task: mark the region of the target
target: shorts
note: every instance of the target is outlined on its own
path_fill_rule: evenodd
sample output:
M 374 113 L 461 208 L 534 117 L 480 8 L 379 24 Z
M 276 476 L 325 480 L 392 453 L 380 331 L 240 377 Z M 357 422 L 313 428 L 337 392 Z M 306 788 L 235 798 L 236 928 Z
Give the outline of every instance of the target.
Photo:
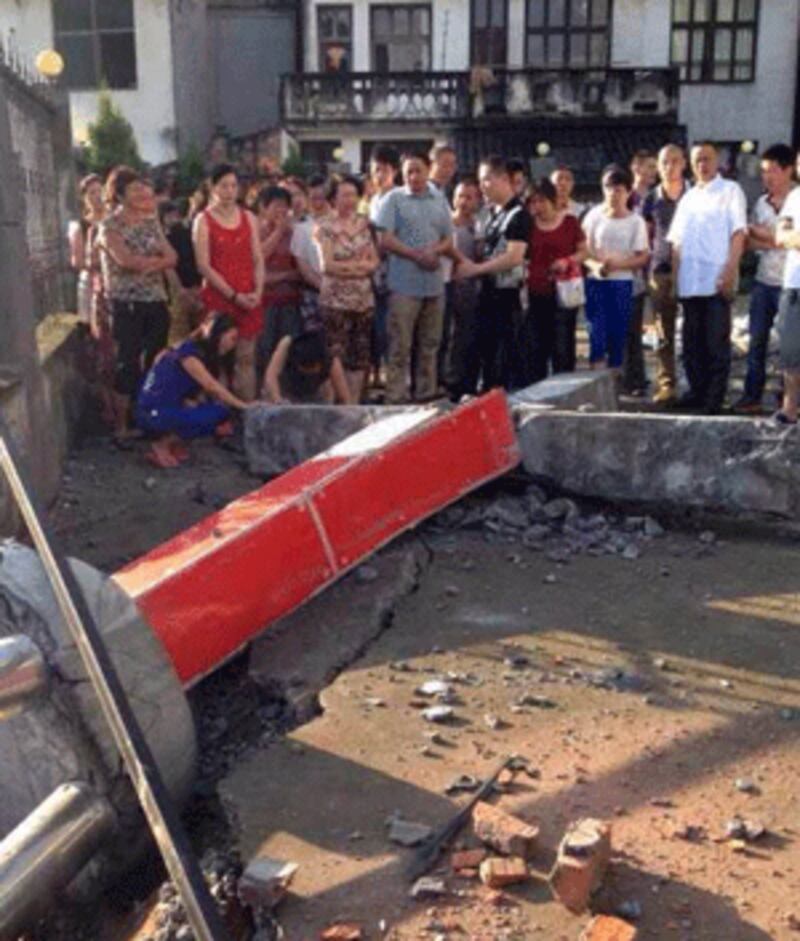
M 373 309 L 362 311 L 349 311 L 330 308 L 322 308 L 322 317 L 326 333 L 330 358 L 338 357 L 347 371 L 356 372 L 369 369 L 371 361 L 371 346 Z

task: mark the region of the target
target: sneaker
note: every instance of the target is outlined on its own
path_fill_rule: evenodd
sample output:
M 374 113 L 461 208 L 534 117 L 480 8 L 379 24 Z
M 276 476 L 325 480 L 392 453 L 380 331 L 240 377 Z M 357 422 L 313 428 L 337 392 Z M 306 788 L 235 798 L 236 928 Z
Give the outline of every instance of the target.
M 749 414 L 760 414 L 762 410 L 761 402 L 745 396 L 741 396 L 732 406 L 732 411 L 736 414 L 748 415 Z
M 772 421 L 777 424 L 783 426 L 791 426 L 797 424 L 797 419 L 789 416 L 783 411 L 779 409 L 772 417 Z

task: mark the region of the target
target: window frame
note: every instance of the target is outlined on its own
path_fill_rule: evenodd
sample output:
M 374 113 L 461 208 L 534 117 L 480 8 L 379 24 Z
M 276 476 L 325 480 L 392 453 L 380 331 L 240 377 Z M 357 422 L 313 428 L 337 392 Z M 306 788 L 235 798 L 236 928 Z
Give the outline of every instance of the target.
M 434 4 L 430 2 L 388 3 L 370 3 L 369 8 L 369 34 L 370 66 L 372 71 L 381 74 L 391 74 L 390 70 L 385 73 L 379 71 L 376 64 L 375 29 L 375 21 L 377 13 L 384 10 L 394 12 L 401 9 L 408 10 L 409 14 L 413 19 L 413 13 L 418 10 L 426 10 L 428 15 L 429 33 L 427 38 L 428 50 L 428 59 L 429 65 L 419 70 L 424 72 L 433 70 L 434 30 L 434 18 L 433 14 Z
M 58 29 L 56 22 L 55 5 L 59 0 L 52 0 L 50 7 L 54 48 L 60 52 L 63 48 L 60 43 L 61 37 L 90 37 L 93 62 L 93 84 L 89 85 L 82 84 L 72 85 L 65 81 L 66 89 L 71 92 L 97 92 L 105 82 L 112 91 L 136 91 L 139 86 L 139 66 L 136 39 L 136 12 L 134 0 L 129 0 L 131 15 L 131 26 L 127 27 L 106 28 L 98 25 L 98 5 L 104 0 L 85 0 L 89 11 L 90 29 Z M 132 39 L 133 63 L 133 79 L 131 84 L 119 85 L 112 85 L 102 71 L 103 60 L 102 37 L 107 35 L 112 36 L 129 35 Z
M 477 50 L 476 4 L 479 0 L 470 0 L 470 66 L 481 66 L 490 68 L 497 67 L 507 67 L 509 46 L 509 14 L 510 0 L 498 0 L 503 4 L 504 10 L 503 39 L 504 53 L 502 62 L 479 62 L 476 54 Z M 490 4 L 495 0 L 486 0 Z
M 587 25 L 574 26 L 572 20 L 572 4 L 577 0 L 563 0 L 565 15 L 564 26 L 550 26 L 550 16 L 552 0 L 540 0 L 544 7 L 544 26 L 531 26 L 531 0 L 525 0 L 524 60 L 527 68 L 596 70 L 608 68 L 611 62 L 612 52 L 614 0 L 602 0 L 607 6 L 605 21 L 601 27 L 592 25 L 593 4 L 601 0 L 588 0 Z M 570 59 L 571 38 L 577 35 L 586 35 L 586 60 L 580 64 L 571 64 Z M 553 64 L 548 61 L 548 52 L 549 38 L 552 34 L 563 36 L 563 50 L 562 59 L 559 64 Z M 532 35 L 543 36 L 545 57 L 543 63 L 534 63 L 529 60 L 529 42 Z M 606 41 L 605 60 L 601 63 L 592 62 L 590 53 L 591 39 L 592 35 L 603 35 Z
M 317 30 L 317 71 L 329 74 L 347 74 L 353 70 L 353 24 L 354 20 L 352 3 L 323 3 L 316 6 L 317 16 L 316 24 Z M 347 58 L 349 67 L 328 73 L 325 66 L 326 59 L 323 53 L 323 40 L 320 27 L 322 14 L 327 12 L 347 13 L 349 21 L 349 38 L 347 42 L 348 51 Z
M 695 20 L 695 0 L 687 0 L 689 7 L 688 19 L 676 19 L 677 0 L 672 0 L 671 7 L 670 40 L 670 64 L 679 70 L 680 84 L 695 85 L 709 84 L 722 85 L 752 84 L 757 80 L 758 46 L 761 6 L 760 0 L 753 0 L 754 14 L 751 19 L 740 19 L 740 6 L 745 0 L 732 0 L 734 8 L 731 20 L 721 22 L 716 18 L 720 0 L 706 0 L 709 12 L 706 20 Z M 746 78 L 735 78 L 737 65 L 735 44 L 737 32 L 743 29 L 752 29 L 752 53 L 748 62 L 751 74 Z M 714 48 L 717 35 L 723 31 L 729 32 L 733 44 L 728 69 L 728 76 L 724 78 L 715 77 L 716 63 L 714 57 Z M 700 75 L 696 78 L 692 77 L 692 52 L 695 36 L 701 36 L 703 45 L 702 57 L 699 61 Z M 687 37 L 687 59 L 680 61 L 674 57 L 674 44 L 676 32 L 685 32 Z

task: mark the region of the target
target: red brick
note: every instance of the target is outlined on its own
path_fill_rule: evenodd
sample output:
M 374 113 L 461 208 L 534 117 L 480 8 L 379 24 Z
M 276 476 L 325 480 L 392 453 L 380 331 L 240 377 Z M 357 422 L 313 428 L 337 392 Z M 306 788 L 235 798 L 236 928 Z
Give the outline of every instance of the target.
M 556 862 L 549 876 L 549 883 L 554 896 L 573 912 L 579 914 L 586 910 L 591 896 L 602 883 L 611 856 L 611 828 L 608 823 L 587 817 L 570 825 L 560 845 Z
M 636 941 L 638 933 L 634 926 L 616 917 L 602 915 L 594 918 L 586 927 L 579 941 Z
M 478 848 L 480 849 L 467 850 L 453 853 L 451 857 L 451 869 L 456 872 L 463 870 L 476 870 L 487 856 L 487 850 Z
M 509 857 L 490 857 L 480 864 L 479 874 L 481 881 L 490 888 L 498 889 L 510 885 L 525 881 L 529 878 L 529 872 L 525 860 L 517 856 Z
M 535 853 L 539 829 L 485 802 L 479 802 L 472 811 L 474 833 L 480 840 L 499 852 L 511 856 L 518 856 L 529 860 Z

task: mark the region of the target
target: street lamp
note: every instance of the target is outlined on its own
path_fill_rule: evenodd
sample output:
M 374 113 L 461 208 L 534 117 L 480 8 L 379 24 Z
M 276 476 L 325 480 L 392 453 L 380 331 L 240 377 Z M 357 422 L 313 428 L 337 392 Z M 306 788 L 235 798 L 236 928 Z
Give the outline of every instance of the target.
M 748 155 L 753 153 L 755 149 L 755 143 L 750 139 L 742 141 L 740 148 L 741 152 Z
M 40 75 L 49 80 L 54 81 L 59 78 L 63 71 L 65 65 L 64 60 L 60 53 L 52 49 L 46 49 L 39 52 L 35 59 L 35 66 Z
M 547 157 L 550 152 L 550 144 L 544 141 L 540 141 L 536 146 L 536 151 L 537 155 L 541 158 Z

